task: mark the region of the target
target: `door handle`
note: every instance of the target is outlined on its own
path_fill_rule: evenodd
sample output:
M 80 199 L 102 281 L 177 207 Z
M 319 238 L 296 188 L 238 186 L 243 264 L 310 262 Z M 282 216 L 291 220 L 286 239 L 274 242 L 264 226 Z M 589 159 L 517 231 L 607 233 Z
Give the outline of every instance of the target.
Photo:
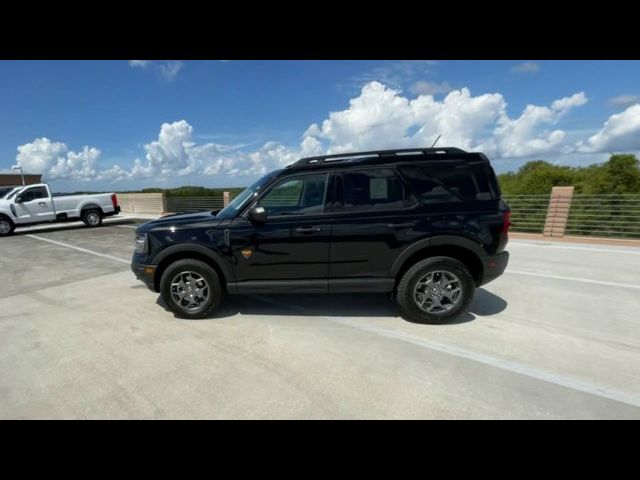
M 307 234 L 321 231 L 320 227 L 316 226 L 309 226 L 307 227 L 299 227 L 294 230 L 298 233 L 300 233 Z
M 388 227 L 391 228 L 407 228 L 415 226 L 416 222 L 408 222 L 404 223 L 395 223 L 388 224 Z
M 46 206 L 46 203 L 44 202 L 38 202 L 38 205 L 42 206 Z

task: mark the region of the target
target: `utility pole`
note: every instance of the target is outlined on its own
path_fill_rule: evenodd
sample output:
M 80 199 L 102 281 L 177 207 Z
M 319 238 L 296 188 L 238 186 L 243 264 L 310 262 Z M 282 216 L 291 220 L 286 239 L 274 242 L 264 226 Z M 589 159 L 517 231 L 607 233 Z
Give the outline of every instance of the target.
M 22 167 L 18 165 L 16 165 L 11 167 L 12 170 L 20 170 L 21 177 L 23 186 L 26 185 L 25 181 Z

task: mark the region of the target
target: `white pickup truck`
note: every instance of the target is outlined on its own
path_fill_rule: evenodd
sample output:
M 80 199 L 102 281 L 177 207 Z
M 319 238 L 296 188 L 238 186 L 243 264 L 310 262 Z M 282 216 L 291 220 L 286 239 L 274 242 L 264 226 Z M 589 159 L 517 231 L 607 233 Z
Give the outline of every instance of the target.
M 81 219 L 88 227 L 95 227 L 101 225 L 103 217 L 115 215 L 120 212 L 116 194 L 112 193 L 85 195 L 53 196 L 48 184 L 35 184 L 17 188 L 7 193 L 0 199 L 0 236 L 10 235 L 16 227 L 41 223 L 61 222 Z

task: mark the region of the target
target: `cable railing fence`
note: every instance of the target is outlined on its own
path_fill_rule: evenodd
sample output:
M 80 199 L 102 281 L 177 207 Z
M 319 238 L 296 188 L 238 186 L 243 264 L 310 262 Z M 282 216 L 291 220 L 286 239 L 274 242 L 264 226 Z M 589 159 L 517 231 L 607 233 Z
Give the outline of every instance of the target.
M 564 235 L 624 238 L 640 238 L 640 194 L 619 194 L 597 195 L 575 194 L 567 204 L 568 214 Z M 512 231 L 527 233 L 543 233 L 550 206 L 551 195 L 505 195 L 504 198 L 512 210 Z
M 546 218 L 550 200 L 550 194 L 544 195 L 505 195 L 504 198 L 512 210 L 511 217 L 512 226 L 511 230 L 516 232 L 535 233 L 543 233 Z
M 203 197 L 166 197 L 166 208 L 168 213 L 185 213 L 212 210 L 218 210 L 224 207 L 223 196 L 209 197 Z
M 575 194 L 566 204 L 568 211 L 564 235 L 624 238 L 640 238 L 640 194 L 625 194 L 593 195 Z M 552 199 L 551 193 L 541 195 L 503 195 L 512 210 L 511 220 L 512 224 L 511 230 L 517 232 L 541 234 L 545 231 L 545 224 L 549 222 Z M 223 196 L 213 197 L 165 197 L 167 213 L 183 213 L 223 209 L 224 205 Z M 297 203 L 297 196 L 285 195 L 270 197 L 266 204 L 273 207 L 285 207 Z M 233 192 L 229 197 L 230 202 L 233 198 Z
M 640 238 L 640 195 L 634 194 L 611 194 L 609 195 L 574 195 L 571 204 L 565 234 L 570 235 L 581 235 L 601 237 L 632 238 Z

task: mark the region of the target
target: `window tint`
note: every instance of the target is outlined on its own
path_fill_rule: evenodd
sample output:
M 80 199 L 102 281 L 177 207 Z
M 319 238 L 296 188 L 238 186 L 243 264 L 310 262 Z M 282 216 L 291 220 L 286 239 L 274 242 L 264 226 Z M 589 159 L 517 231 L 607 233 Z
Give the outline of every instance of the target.
M 267 215 L 271 216 L 276 215 L 288 215 L 322 213 L 324 205 L 324 201 L 327 179 L 327 174 L 319 174 L 315 175 L 306 175 L 286 180 L 276 185 L 260 200 L 259 204 L 265 208 Z
M 438 203 L 485 200 L 489 200 L 493 198 L 490 181 L 487 173 L 482 166 L 452 166 L 448 167 L 436 166 L 422 166 L 402 166 L 400 170 L 422 203 Z
M 30 188 L 24 191 L 21 195 L 23 202 L 28 202 L 34 200 L 48 197 L 47 191 L 45 187 L 33 187 L 35 188 Z
M 341 174 L 342 181 L 338 183 L 338 198 L 342 198 L 344 211 L 388 210 L 404 208 L 415 202 L 398 176 L 390 169 L 373 169 L 369 170 L 346 171 Z

